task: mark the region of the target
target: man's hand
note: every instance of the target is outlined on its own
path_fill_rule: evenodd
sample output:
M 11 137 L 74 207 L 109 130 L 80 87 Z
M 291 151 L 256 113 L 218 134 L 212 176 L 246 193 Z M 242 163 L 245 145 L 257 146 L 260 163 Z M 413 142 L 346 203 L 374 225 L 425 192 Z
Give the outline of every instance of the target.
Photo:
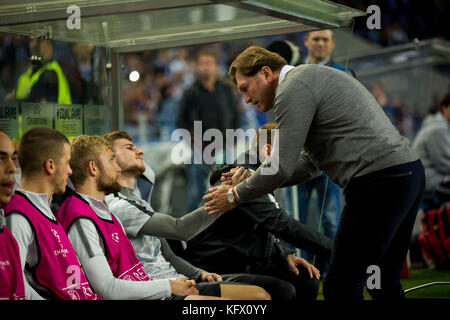
M 177 296 L 198 295 L 199 293 L 195 286 L 196 284 L 195 280 L 188 280 L 184 277 L 173 280 L 169 280 L 172 295 Z
M 211 273 L 206 271 L 203 271 L 200 276 L 200 282 L 208 282 L 223 281 L 222 277 L 219 275 L 215 273 Z
M 208 214 L 212 215 L 228 211 L 236 207 L 238 204 L 233 204 L 228 201 L 228 191 L 233 187 L 226 185 L 220 185 L 209 189 L 209 194 L 204 195 L 202 199 L 207 201 L 205 204 L 205 209 L 208 213 Z
M 251 174 L 246 168 L 242 167 L 234 167 L 236 168 L 232 168 L 229 172 L 223 173 L 221 178 L 222 184 L 225 184 L 233 187 L 237 185 L 244 180 L 248 178 Z
M 300 265 L 302 266 L 307 270 L 309 274 L 311 279 L 314 277 L 319 280 L 320 278 L 320 271 L 313 265 L 309 263 L 304 259 L 296 256 L 292 254 L 289 254 L 286 258 L 289 266 L 294 273 L 298 276 L 300 273 L 299 269 L 296 267 Z

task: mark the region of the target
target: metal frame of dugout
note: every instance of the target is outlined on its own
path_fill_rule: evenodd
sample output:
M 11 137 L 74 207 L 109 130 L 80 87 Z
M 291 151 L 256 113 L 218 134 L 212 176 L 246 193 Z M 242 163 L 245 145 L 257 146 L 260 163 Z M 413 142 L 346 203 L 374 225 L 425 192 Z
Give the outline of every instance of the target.
M 98 0 L 94 2 L 90 0 L 55 0 L 51 1 L 29 0 L 3 0 L 0 4 L 0 32 L 8 33 L 32 37 L 42 37 L 72 43 L 87 43 L 106 48 L 106 61 L 108 96 L 108 106 L 112 112 L 112 129 L 119 130 L 123 128 L 122 80 L 122 54 L 140 51 L 228 41 L 303 32 L 321 29 L 332 29 L 349 26 L 355 17 L 364 16 L 366 13 L 325 0 L 159 0 Z M 69 29 L 66 23 L 69 16 L 67 8 L 74 5 L 80 9 L 81 29 Z M 419 289 L 426 286 L 441 284 L 448 284 L 448 282 L 439 282 L 413 288 L 407 291 Z M 355 56 L 346 58 L 354 62 L 362 57 Z M 398 49 L 387 49 L 382 53 L 390 53 Z M 443 43 L 431 43 L 439 47 Z M 448 53 L 448 48 L 446 44 L 444 52 Z M 36 103 L 34 108 L 43 107 Z
M 107 73 L 108 103 L 111 113 L 113 130 L 122 129 L 124 123 L 122 93 L 122 54 L 140 51 L 253 38 L 301 32 L 329 28 L 338 28 L 350 25 L 354 18 L 366 13 L 325 0 L 145 0 L 56 0 L 52 1 L 26 0 L 3 0 L 0 4 L 0 32 L 39 38 L 43 37 L 64 42 L 90 44 L 106 48 L 105 66 Z M 75 6 L 79 7 L 80 29 L 69 29 L 67 22 L 72 12 L 68 8 Z

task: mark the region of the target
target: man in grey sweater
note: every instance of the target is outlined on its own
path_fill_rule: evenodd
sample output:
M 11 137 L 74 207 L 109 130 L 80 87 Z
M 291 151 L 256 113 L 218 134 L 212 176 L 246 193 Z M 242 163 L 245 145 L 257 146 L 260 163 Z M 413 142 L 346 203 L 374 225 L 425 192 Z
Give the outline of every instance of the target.
M 378 104 L 365 87 L 350 75 L 328 67 L 315 65 L 288 66 L 283 58 L 260 47 L 252 46 L 240 54 L 231 65 L 229 73 L 247 103 L 251 102 L 260 110 L 265 112 L 273 108 L 278 134 L 273 144 L 273 153 L 252 175 L 234 188 L 223 186 L 211 188 L 209 194 L 203 197 L 207 202 L 204 208 L 212 215 L 232 209 L 238 202 L 250 200 L 263 195 L 280 186 L 302 183 L 316 176 L 322 169 L 336 183 L 343 188 L 346 202 L 334 243 L 330 267 L 324 286 L 324 294 L 326 299 L 363 299 L 363 289 L 373 264 L 381 269 L 381 283 L 370 283 L 369 288 L 373 298 L 388 299 L 403 299 L 404 295 L 399 279 L 408 248 L 413 225 L 423 193 L 424 183 L 424 169 L 418 157 L 411 152 L 408 140 L 400 135 L 390 122 Z

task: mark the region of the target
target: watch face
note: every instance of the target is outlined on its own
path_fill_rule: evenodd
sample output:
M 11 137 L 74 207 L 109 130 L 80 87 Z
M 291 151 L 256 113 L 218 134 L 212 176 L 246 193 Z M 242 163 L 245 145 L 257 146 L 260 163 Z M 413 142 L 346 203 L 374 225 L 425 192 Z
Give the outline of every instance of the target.
M 231 188 L 228 192 L 228 199 L 229 203 L 233 204 L 235 203 L 235 199 L 233 193 L 232 194 L 232 190 Z

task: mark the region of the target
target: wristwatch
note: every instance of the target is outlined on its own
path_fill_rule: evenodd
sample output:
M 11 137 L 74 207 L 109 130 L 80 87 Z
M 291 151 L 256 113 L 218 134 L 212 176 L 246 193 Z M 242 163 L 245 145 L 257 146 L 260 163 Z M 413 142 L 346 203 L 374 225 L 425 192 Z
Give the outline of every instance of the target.
M 237 202 L 234 196 L 233 192 L 233 188 L 232 188 L 228 191 L 227 195 L 229 203 L 234 204 L 238 203 Z

